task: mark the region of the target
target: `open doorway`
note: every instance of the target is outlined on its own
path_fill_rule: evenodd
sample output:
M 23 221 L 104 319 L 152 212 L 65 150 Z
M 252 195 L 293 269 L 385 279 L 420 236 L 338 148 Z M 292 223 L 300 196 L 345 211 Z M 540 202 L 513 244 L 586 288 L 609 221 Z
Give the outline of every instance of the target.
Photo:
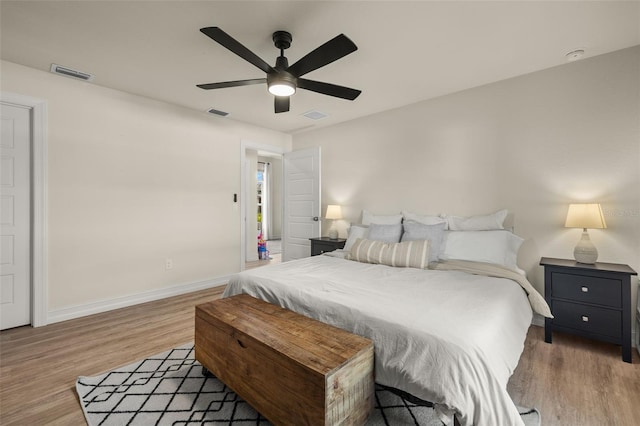
M 283 199 L 283 153 L 269 147 L 245 143 L 242 151 L 243 179 L 241 201 L 241 207 L 243 219 L 241 269 L 248 269 L 280 262 L 282 257 Z
M 257 150 L 256 196 L 257 261 L 246 265 L 246 269 L 281 262 L 282 248 L 283 198 L 282 200 L 283 172 L 282 156 Z M 248 245 L 249 251 L 253 250 Z M 248 226 L 254 225 L 248 222 Z

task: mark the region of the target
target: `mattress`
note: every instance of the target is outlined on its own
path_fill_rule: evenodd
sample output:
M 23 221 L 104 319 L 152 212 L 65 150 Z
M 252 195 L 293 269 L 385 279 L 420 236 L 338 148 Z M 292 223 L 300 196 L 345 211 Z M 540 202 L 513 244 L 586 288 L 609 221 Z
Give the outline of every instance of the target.
M 532 311 L 525 292 L 516 282 L 507 279 L 468 274 L 464 272 L 399 268 L 358 262 L 322 255 L 245 271 L 232 277 L 222 297 L 244 293 L 372 339 L 375 347 L 375 375 L 377 383 L 398 389 L 433 403 L 441 419 L 447 424 L 454 413 L 462 425 L 523 425 L 522 421 L 514 404 L 506 390 L 507 382 L 518 363 L 532 316 Z

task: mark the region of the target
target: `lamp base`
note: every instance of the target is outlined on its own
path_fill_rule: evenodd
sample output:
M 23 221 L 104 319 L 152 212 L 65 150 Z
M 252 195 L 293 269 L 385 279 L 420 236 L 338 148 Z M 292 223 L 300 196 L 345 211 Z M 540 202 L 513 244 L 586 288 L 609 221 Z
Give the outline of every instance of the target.
M 598 257 L 598 252 L 596 248 L 591 241 L 588 233 L 585 228 L 582 234 L 582 236 L 578 243 L 574 249 L 574 257 L 577 262 L 587 264 L 595 264 Z
M 333 240 L 337 240 L 338 238 L 338 230 L 336 229 L 332 226 L 329 230 L 328 233 L 328 237 Z

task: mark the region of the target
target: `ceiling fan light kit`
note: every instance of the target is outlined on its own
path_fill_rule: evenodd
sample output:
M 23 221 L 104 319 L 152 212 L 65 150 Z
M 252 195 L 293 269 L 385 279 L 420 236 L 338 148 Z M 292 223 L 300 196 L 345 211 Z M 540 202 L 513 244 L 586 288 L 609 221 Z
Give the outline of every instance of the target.
M 267 81 L 268 91 L 275 96 L 290 96 L 294 94 L 296 90 L 296 78 L 285 71 L 281 73 L 272 73 L 267 75 Z
M 295 94 L 295 85 L 284 81 L 280 82 L 280 81 L 269 83 L 268 87 L 268 91 L 275 96 L 288 97 Z
M 266 78 L 232 81 L 197 85 L 197 87 L 207 90 L 266 83 L 269 93 L 274 95 L 274 108 L 276 113 L 287 112 L 290 108 L 290 96 L 294 94 L 298 88 L 309 90 L 322 94 L 349 100 L 355 100 L 362 91 L 333 84 L 300 78 L 301 76 L 331 63 L 357 50 L 357 46 L 345 35 L 341 34 L 317 48 L 289 67 L 287 59 L 284 55 L 284 50 L 290 47 L 292 40 L 291 34 L 285 31 L 275 31 L 272 37 L 275 47 L 280 50 L 280 55 L 276 60 L 276 65 L 272 67 L 239 42 L 217 27 L 207 27 L 199 30 L 204 34 L 266 73 Z

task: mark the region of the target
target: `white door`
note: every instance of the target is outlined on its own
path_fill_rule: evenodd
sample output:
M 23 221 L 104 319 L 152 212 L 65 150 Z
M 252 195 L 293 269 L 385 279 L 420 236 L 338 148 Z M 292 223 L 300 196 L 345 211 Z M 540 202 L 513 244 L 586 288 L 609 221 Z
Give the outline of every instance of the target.
M 319 237 L 321 232 L 320 225 L 320 166 L 321 162 L 320 153 L 320 146 L 284 154 L 283 170 L 284 176 L 284 217 L 283 240 L 283 261 L 297 259 L 310 256 L 310 243 L 309 238 Z
M 2 103 L 0 117 L 0 152 L 1 156 L 0 175 L 0 220 L 1 224 L 0 269 L 0 329 L 5 329 L 30 324 L 31 315 L 30 242 L 30 110 Z

